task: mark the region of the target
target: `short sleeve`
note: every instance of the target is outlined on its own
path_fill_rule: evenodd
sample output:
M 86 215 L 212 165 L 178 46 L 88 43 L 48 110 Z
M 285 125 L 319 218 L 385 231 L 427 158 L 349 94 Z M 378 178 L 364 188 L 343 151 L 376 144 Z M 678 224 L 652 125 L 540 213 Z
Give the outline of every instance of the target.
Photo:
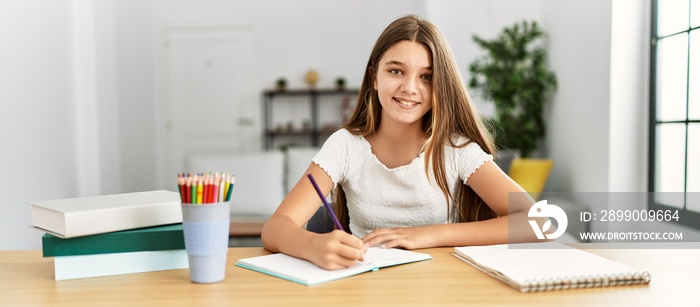
M 493 160 L 493 156 L 487 153 L 475 142 L 470 142 L 469 144 L 461 148 L 456 148 L 456 159 L 459 177 L 462 178 L 463 183 L 466 184 L 470 176 L 481 166 L 485 163 Z
M 333 183 L 333 189 L 344 178 L 347 170 L 349 153 L 348 155 L 349 142 L 352 135 L 345 129 L 341 129 L 332 134 L 325 142 L 320 151 L 313 157 L 312 161 L 325 171 L 329 176 Z

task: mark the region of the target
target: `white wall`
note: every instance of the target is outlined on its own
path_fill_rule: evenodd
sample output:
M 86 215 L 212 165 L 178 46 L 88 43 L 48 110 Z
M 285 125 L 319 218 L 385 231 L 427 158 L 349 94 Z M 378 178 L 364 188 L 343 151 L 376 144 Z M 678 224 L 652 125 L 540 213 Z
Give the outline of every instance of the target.
M 120 145 L 117 151 L 120 173 L 114 174 L 120 180 L 121 192 L 132 192 L 157 189 L 156 163 L 158 159 L 156 152 L 155 112 L 153 74 L 154 66 L 152 56 L 151 6 L 149 1 L 131 0 L 100 0 L 104 2 L 112 1 L 114 9 L 112 13 L 114 32 L 115 55 L 117 96 L 118 106 L 115 114 L 120 120 L 116 136 Z
M 519 1 L 505 0 L 439 0 L 437 1 L 427 1 L 427 9 L 426 16 L 440 28 L 451 47 L 465 83 L 467 85 L 470 74 L 468 70 L 469 64 L 477 58 L 485 55 L 484 51 L 472 41 L 473 34 L 485 39 L 494 39 L 504 27 L 526 20 L 534 20 L 542 24 L 542 0 L 523 0 Z M 495 112 L 493 104 L 483 100 L 478 92 L 470 90 L 470 95 L 483 116 L 493 116 Z
M 611 2 L 607 0 L 593 0 L 589 1 L 546 1 L 543 6 L 543 27 L 548 32 L 549 49 L 549 65 L 558 78 L 558 87 L 552 98 L 553 102 L 548 108 L 546 149 L 548 154 L 555 162 L 547 189 L 553 191 L 586 192 L 599 192 L 606 191 L 608 187 L 608 168 L 609 164 L 608 137 L 610 126 L 610 78 Z
M 76 135 L 76 118 L 74 101 L 73 58 L 72 8 L 69 1 L 1 1 L 0 8 L 3 16 L 0 20 L 0 105 L 0 165 L 3 173 L 0 177 L 0 194 L 2 198 L 0 205 L 0 249 L 26 249 L 39 247 L 41 232 L 27 228 L 31 223 L 31 217 L 27 201 L 75 196 L 78 192 L 78 169 Z
M 0 1 L 0 38 L 0 140 L 3 145 L 0 157 L 4 172 L 0 184 L 1 201 L 0 230 L 6 235 L 0 236 L 0 249 L 40 248 L 39 232 L 27 229 L 31 219 L 26 201 L 164 188 L 170 188 L 170 182 L 159 182 L 156 166 L 159 160 L 156 81 L 158 36 L 163 27 L 190 25 L 250 25 L 255 33 L 255 93 L 271 87 L 279 76 L 288 77 L 290 87 L 302 87 L 303 73 L 311 67 L 321 74 L 320 86 L 330 86 L 337 75 L 346 75 L 349 87 L 358 87 L 369 52 L 377 36 L 389 21 L 407 13 L 426 15 L 442 29 L 451 45 L 466 81 L 468 63 L 481 53 L 471 41 L 471 36 L 494 37 L 502 27 L 526 18 L 538 20 L 548 34 L 550 65 L 560 81 L 548 111 L 549 127 L 545 153 L 557 162 L 546 190 L 576 192 L 638 189 L 646 170 L 635 168 L 646 154 L 643 129 L 635 130 L 640 120 L 622 120 L 636 104 L 646 105 L 644 82 L 625 73 L 644 74 L 648 61 L 632 57 L 649 52 L 635 47 L 644 45 L 644 36 L 635 36 L 630 46 L 624 43 L 626 36 L 637 31 L 646 18 L 634 19 L 632 25 L 617 24 L 618 13 L 628 2 L 600 0 L 535 0 L 519 1 L 497 0 L 331 1 L 315 0 L 293 1 L 226 1 L 104 0 L 95 2 L 82 0 Z M 260 149 L 259 121 L 250 138 Z M 76 21 L 95 24 L 93 31 L 75 28 Z M 94 54 L 89 63 L 82 56 L 92 48 Z M 618 168 L 610 168 L 626 158 L 634 159 Z M 251 108 L 251 114 L 260 114 L 257 100 Z M 489 104 L 480 102 L 480 107 L 488 114 Z M 643 8 L 647 0 L 634 9 Z

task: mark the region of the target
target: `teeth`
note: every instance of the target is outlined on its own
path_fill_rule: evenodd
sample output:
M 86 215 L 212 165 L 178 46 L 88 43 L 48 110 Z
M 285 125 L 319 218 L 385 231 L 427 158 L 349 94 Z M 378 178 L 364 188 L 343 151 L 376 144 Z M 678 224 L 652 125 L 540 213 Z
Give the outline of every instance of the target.
M 397 99 L 396 100 L 403 105 L 408 106 L 412 106 L 416 104 L 415 102 L 405 101 Z

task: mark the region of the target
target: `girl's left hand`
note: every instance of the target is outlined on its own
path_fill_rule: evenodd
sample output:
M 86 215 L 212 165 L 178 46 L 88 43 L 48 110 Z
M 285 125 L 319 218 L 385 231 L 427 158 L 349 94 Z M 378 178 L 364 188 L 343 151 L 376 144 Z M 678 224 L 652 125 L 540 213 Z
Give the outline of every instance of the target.
M 380 245 L 385 248 L 401 247 L 407 249 L 416 249 L 432 247 L 434 246 L 434 234 L 431 236 L 429 231 L 422 230 L 419 228 L 383 228 L 381 229 L 376 229 L 362 238 L 362 241 L 370 246 Z

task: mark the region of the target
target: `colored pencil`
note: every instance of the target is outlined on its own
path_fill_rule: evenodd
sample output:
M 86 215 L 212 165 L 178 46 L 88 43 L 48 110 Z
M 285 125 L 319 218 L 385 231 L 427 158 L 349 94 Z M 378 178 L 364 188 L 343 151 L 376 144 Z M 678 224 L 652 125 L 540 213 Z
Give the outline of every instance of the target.
M 307 176 L 311 182 L 317 192 L 323 203 L 323 204 L 328 212 L 328 213 L 332 219 L 336 227 L 340 230 L 345 231 L 333 211 L 331 207 L 326 200 L 322 192 L 313 177 L 311 173 L 310 172 Z

